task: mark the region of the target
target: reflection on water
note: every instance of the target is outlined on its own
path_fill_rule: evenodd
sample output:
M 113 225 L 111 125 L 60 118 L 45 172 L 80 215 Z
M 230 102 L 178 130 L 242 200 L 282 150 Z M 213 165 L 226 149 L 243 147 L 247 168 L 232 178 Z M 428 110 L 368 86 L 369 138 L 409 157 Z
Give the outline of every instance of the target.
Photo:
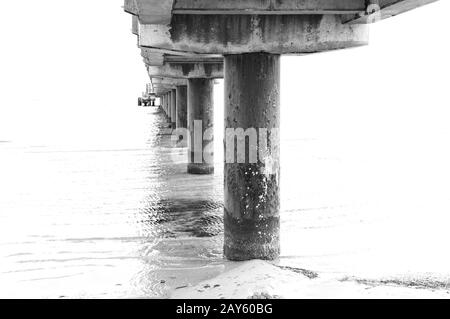
M 186 175 L 186 149 L 172 148 L 168 135 L 161 134 L 165 127 L 163 116 L 154 109 L 147 109 L 148 141 L 139 148 L 77 150 L 42 146 L 19 146 L 7 141 L 1 142 L 0 189 L 0 297 L 165 297 L 178 288 L 194 284 L 217 275 L 231 265 L 222 258 L 223 171 L 220 153 L 216 156 L 216 172 L 214 176 Z M 369 276 L 389 274 L 432 272 L 437 275 L 445 275 L 449 265 L 445 255 L 436 244 L 446 241 L 448 235 L 438 232 L 425 239 L 415 236 L 420 220 L 404 222 L 404 217 L 389 219 L 393 209 L 381 206 L 367 196 L 363 184 L 349 183 L 349 178 L 356 182 L 360 176 L 352 163 L 348 165 L 338 157 L 324 155 L 317 151 L 320 142 L 314 139 L 284 139 L 282 145 L 282 256 L 280 263 L 285 267 L 295 267 L 348 276 Z M 326 180 L 342 182 L 333 184 Z
M 222 255 L 222 189 L 220 172 L 215 176 L 188 176 L 185 172 L 186 150 L 172 148 L 168 136 L 161 134 L 165 127 L 161 114 L 153 109 L 147 112 L 149 132 L 147 142 L 140 148 L 96 150 L 53 149 L 44 146 L 22 147 L 6 142 L 1 145 L 0 218 L 0 297 L 149 297 L 166 296 L 170 289 L 188 285 L 208 276 L 217 274 L 223 266 Z

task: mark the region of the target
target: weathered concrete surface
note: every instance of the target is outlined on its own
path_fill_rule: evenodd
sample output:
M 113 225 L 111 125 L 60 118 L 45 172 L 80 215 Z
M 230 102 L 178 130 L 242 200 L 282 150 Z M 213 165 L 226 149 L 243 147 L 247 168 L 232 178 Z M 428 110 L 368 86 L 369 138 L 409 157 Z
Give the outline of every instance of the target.
M 223 63 L 210 63 L 206 64 L 202 63 L 176 64 L 167 64 L 167 63 L 162 66 L 155 66 L 147 65 L 147 70 L 150 75 L 154 76 L 158 76 L 170 78 L 182 78 L 186 79 L 191 78 L 223 78 Z
M 158 84 L 154 84 L 154 89 L 160 92 L 166 92 L 171 90 L 173 89 L 177 87 L 174 85 Z
M 169 109 L 170 103 L 170 98 L 169 93 L 166 92 L 165 94 L 166 98 L 166 103 L 165 108 L 166 118 L 169 123 L 170 121 L 170 113 Z
M 145 64 L 151 66 L 159 66 L 175 64 L 183 64 L 187 65 L 192 64 L 223 64 L 223 57 L 219 55 L 203 55 L 199 54 L 189 55 L 174 55 L 167 53 L 162 53 L 161 50 L 157 50 L 143 47 L 141 47 L 141 55 Z
M 170 114 L 170 107 L 171 103 L 170 98 L 170 94 L 168 91 L 166 94 L 166 112 L 167 122 L 171 123 Z
M 230 0 L 226 1 L 216 0 L 125 0 L 124 10 L 133 15 L 132 24 L 132 32 L 138 35 L 138 45 L 142 50 L 143 62 L 148 66 L 162 66 L 182 56 L 186 58 L 203 56 L 194 63 L 205 63 L 214 62 L 214 55 L 247 53 L 248 52 L 265 52 L 283 54 L 299 54 L 346 48 L 368 44 L 368 29 L 360 24 L 366 24 L 378 21 L 436 1 L 438 0 L 316 0 Z M 198 74 L 194 77 L 204 77 Z
M 157 77 L 151 76 L 151 82 L 154 87 L 158 86 L 162 86 L 175 87 L 181 85 L 187 85 L 187 80 L 185 79 L 166 78 L 162 77 Z
M 266 52 L 283 54 L 310 53 L 366 45 L 368 41 L 368 28 L 364 25 L 356 25 L 342 24 L 342 17 L 338 15 L 257 15 L 253 16 L 245 15 L 174 15 L 170 25 L 140 25 L 139 32 L 140 46 L 155 47 L 169 50 L 208 54 L 235 54 L 251 52 Z
M 214 80 L 210 79 L 199 79 L 189 79 L 188 86 L 188 128 L 190 132 L 190 140 L 188 154 L 188 173 L 193 174 L 214 174 L 214 138 L 213 134 L 214 112 L 214 101 L 213 97 L 214 87 Z
M 143 46 L 138 45 L 141 50 L 141 55 L 143 58 L 144 62 L 148 65 L 160 66 L 166 63 L 187 63 L 185 64 L 194 63 L 223 63 L 223 59 L 222 55 L 214 54 L 200 54 L 185 52 L 178 51 L 168 50 L 157 48 L 141 47 Z
M 159 87 L 155 87 L 154 90 L 155 94 L 160 97 L 161 97 L 165 94 L 167 90 L 165 88 Z M 162 102 L 161 103 L 162 105 Z
M 265 153 L 264 159 L 260 155 L 255 164 L 250 159 L 248 146 L 244 161 L 238 164 L 237 153 L 237 142 L 231 150 L 234 158 L 234 163 L 225 162 L 224 177 L 225 182 L 224 193 L 224 228 L 225 232 L 224 253 L 229 260 L 267 259 L 272 260 L 278 258 L 280 252 L 279 233 L 280 224 L 279 220 L 280 198 L 279 134 L 269 134 L 270 138 L 268 145 L 272 145 L 272 150 Z M 266 53 L 253 53 L 240 55 L 230 55 L 225 57 L 225 128 L 259 129 L 264 128 L 270 132 L 274 129 L 279 131 L 280 123 L 280 56 Z M 229 135 L 225 132 L 226 144 L 225 154 L 230 151 Z M 260 150 L 266 141 L 259 138 L 258 144 L 252 144 Z
M 197 15 L 241 15 L 245 14 L 250 15 L 278 15 L 282 14 L 301 15 L 345 15 L 350 14 L 357 15 L 366 14 L 367 4 L 375 3 L 374 1 L 358 0 L 301 0 L 228 0 L 226 1 L 220 0 L 125 0 L 124 10 L 136 16 L 142 24 L 157 24 L 166 25 L 170 24 L 172 15 L 184 14 Z M 396 8 L 391 8 L 396 15 L 438 0 L 376 0 L 381 8 L 386 8 L 395 4 Z
M 176 127 L 177 106 L 176 103 L 176 89 L 172 89 L 170 93 L 170 99 L 171 103 L 170 108 L 171 128 L 175 129 Z
M 337 1 L 333 0 L 305 0 L 301 1 L 295 0 L 249 0 L 245 1 L 239 0 L 217 1 L 211 0 L 176 0 L 174 4 L 173 14 L 265 14 L 349 14 L 351 13 L 356 14 L 365 10 L 364 1 L 358 0 Z
M 200 63 L 207 64 L 223 64 L 223 56 L 219 55 L 204 55 L 199 54 L 190 56 L 172 55 L 165 55 L 164 60 L 166 63 L 171 64 L 202 64 Z
M 171 121 L 170 116 L 170 104 L 171 106 L 170 97 L 170 93 L 166 93 L 166 110 L 167 120 L 170 124 Z
M 167 97 L 165 93 L 164 93 L 162 97 L 163 97 L 163 102 L 162 106 L 164 115 L 167 117 L 166 104 L 167 106 Z
M 167 117 L 167 96 L 165 92 L 162 96 L 162 109 L 165 116 Z
M 151 49 L 141 47 L 141 55 L 143 59 L 146 64 L 151 65 L 160 66 L 164 64 L 164 54 L 160 53 L 161 52 L 156 52 Z
M 169 98 L 167 92 L 165 94 L 165 106 L 164 104 L 166 118 L 168 119 L 169 115 L 168 112 Z
M 166 24 L 170 23 L 172 12 L 173 4 L 173 0 L 125 0 L 124 6 L 124 10 L 129 13 L 138 16 L 140 22 L 148 24 Z
M 176 96 L 177 100 L 176 101 L 177 106 L 176 125 L 177 128 L 187 128 L 187 101 L 188 103 L 187 90 L 188 90 L 187 85 L 179 85 L 176 89 Z
M 139 21 L 137 16 L 133 15 L 132 18 L 132 33 L 135 35 L 139 35 Z

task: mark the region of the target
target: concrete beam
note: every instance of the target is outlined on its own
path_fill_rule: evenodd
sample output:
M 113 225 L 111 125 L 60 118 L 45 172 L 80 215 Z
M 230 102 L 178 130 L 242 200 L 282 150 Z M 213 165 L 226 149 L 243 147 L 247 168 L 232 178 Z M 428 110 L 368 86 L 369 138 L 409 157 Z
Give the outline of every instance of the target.
M 129 13 L 138 16 L 140 22 L 144 24 L 169 24 L 171 20 L 173 4 L 174 0 L 125 0 L 124 5 L 124 10 Z
M 133 14 L 132 19 L 132 33 L 136 35 L 139 35 L 139 22 L 137 16 L 134 16 Z
M 438 1 L 436 0 L 382 0 L 374 1 L 372 0 L 375 7 L 372 7 L 372 11 L 367 12 L 364 14 L 356 18 L 349 21 L 350 24 L 368 24 L 376 22 L 398 15 L 420 7 Z
M 169 64 L 167 63 L 162 66 L 155 66 L 147 65 L 147 69 L 150 77 L 155 77 L 176 78 L 180 79 L 199 78 L 223 78 L 223 63 L 215 64 L 214 63 L 208 64 L 199 63 L 181 64 Z
M 187 54 L 179 55 L 173 55 L 166 53 L 160 51 L 162 50 L 156 50 L 152 48 L 141 47 L 141 55 L 144 59 L 144 62 L 148 65 L 161 66 L 165 63 L 179 63 L 183 64 L 196 63 L 223 63 L 223 57 L 220 55 L 207 55 L 197 54 L 185 55 Z
M 357 13 L 365 10 L 365 0 L 342 0 L 340 1 L 332 0 L 233 0 L 161 0 L 125 0 L 124 8 L 126 12 L 139 16 L 139 20 L 144 23 L 154 24 L 162 23 L 160 24 L 170 23 L 170 14 L 235 14 L 239 15 L 244 14 L 342 14 Z
M 152 75 L 151 80 L 152 84 L 155 85 L 159 85 L 180 86 L 186 86 L 188 82 L 187 81 L 186 79 L 177 79 L 171 78 L 157 77 L 153 77 Z
M 164 64 L 164 55 L 147 48 L 142 48 L 141 46 L 141 55 L 143 58 L 145 63 L 149 65 L 151 65 L 160 66 Z
M 169 90 L 167 89 L 160 88 L 156 88 L 155 90 L 155 94 L 158 96 L 160 96 L 160 98 L 164 96 L 165 96 L 166 92 L 167 94 Z
M 394 11 L 390 13 L 386 12 L 386 16 L 391 16 L 399 14 L 438 0 L 339 0 L 229 0 L 225 1 L 221 0 L 125 0 L 124 10 L 138 17 L 139 21 L 144 24 L 161 24 L 166 25 L 170 24 L 172 15 L 182 14 L 197 15 L 280 15 L 327 15 L 332 14 L 336 15 L 355 14 L 359 14 L 364 15 L 368 3 L 378 3 L 382 9 L 394 5 L 398 8 L 390 8 Z
M 176 89 L 176 86 L 175 85 L 165 84 L 155 84 L 153 85 L 154 91 L 156 90 L 160 90 L 171 91 L 172 89 Z
M 152 47 L 141 45 L 139 45 L 140 48 L 144 48 L 147 49 L 153 53 L 156 53 L 166 55 L 187 56 L 185 57 L 198 56 L 205 56 L 205 54 L 201 54 L 193 52 L 188 52 L 171 50 L 162 48 Z M 218 55 L 219 54 L 212 55 L 210 54 L 206 54 L 206 56 L 210 56 L 217 57 Z
M 138 10 L 136 2 L 133 0 L 125 0 L 124 3 L 124 11 L 133 15 L 138 15 Z
M 219 64 L 223 63 L 223 56 L 219 55 L 201 55 L 185 56 L 167 55 L 163 58 L 165 62 L 171 64 L 196 64 L 200 63 L 207 64 Z
M 202 54 L 236 54 L 254 52 L 267 52 L 281 54 L 292 54 L 311 53 L 366 45 L 368 41 L 368 28 L 364 25 L 342 25 L 342 17 L 337 15 L 261 15 L 257 16 L 241 15 L 174 15 L 170 26 L 162 25 L 140 25 L 140 46 L 158 48 L 166 50 L 179 51 Z
M 143 56 L 146 64 L 161 66 L 165 61 L 165 54 L 177 55 L 210 54 L 236 54 L 252 52 L 266 52 L 282 54 L 303 54 L 363 45 L 368 43 L 368 30 L 353 25 L 366 24 L 385 19 L 433 2 L 438 0 L 348 0 L 342 1 L 322 0 L 318 1 L 274 0 L 223 1 L 211 0 L 125 0 L 125 10 L 134 14 L 132 32 L 139 35 L 139 46 L 144 48 Z M 374 11 L 373 7 L 377 5 L 379 9 Z M 322 15 L 326 12 L 335 14 Z
M 226 1 L 214 0 L 176 0 L 174 4 L 173 14 L 211 14 L 215 15 L 222 14 L 234 14 L 238 15 L 247 14 L 257 15 L 268 14 L 272 15 L 275 14 L 355 14 L 359 12 L 364 12 L 365 8 L 364 0 L 349 0 L 345 1 L 325 0 L 304 0 L 302 1 L 294 0 L 230 0 Z

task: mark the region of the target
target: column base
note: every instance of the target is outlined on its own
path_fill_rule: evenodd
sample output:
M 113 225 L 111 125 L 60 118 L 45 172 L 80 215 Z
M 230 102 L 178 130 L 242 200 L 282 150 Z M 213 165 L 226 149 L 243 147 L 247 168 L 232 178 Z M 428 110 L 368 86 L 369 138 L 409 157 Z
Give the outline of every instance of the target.
M 232 218 L 225 209 L 224 220 L 225 237 L 224 246 L 224 254 L 227 259 L 233 261 L 243 261 L 255 259 L 268 260 L 275 260 L 279 258 L 280 252 L 280 219 L 278 216 L 262 218 L 257 217 L 250 219 L 240 219 Z
M 193 163 L 189 163 L 188 166 L 187 170 L 188 174 L 199 175 L 205 175 L 214 174 L 214 166 L 212 166 L 208 164 L 203 163 L 201 164 Z

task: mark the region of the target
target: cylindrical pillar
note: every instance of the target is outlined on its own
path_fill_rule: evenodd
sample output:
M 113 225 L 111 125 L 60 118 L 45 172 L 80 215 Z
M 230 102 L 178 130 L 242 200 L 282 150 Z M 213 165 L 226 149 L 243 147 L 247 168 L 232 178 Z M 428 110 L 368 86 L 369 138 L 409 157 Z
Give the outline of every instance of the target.
M 168 99 L 167 108 L 167 113 L 168 121 L 170 124 L 172 120 L 171 119 L 171 108 L 172 100 L 171 102 L 172 98 L 171 92 L 170 90 L 167 94 Z
M 166 95 L 165 93 L 161 96 L 163 97 L 162 104 L 162 108 L 164 116 L 166 115 Z
M 166 118 L 168 121 L 169 117 L 168 106 L 170 101 L 170 97 L 168 93 L 165 94 L 166 98 L 165 109 Z
M 214 174 L 214 138 L 213 134 L 214 110 L 213 92 L 214 92 L 214 79 L 196 78 L 188 80 L 188 114 L 187 119 L 190 138 L 188 156 L 188 173 L 193 174 Z
M 176 93 L 176 109 L 177 107 L 176 114 L 176 127 L 179 128 L 187 128 L 187 87 L 188 86 L 185 85 L 181 86 L 177 86 Z
M 226 157 L 224 173 L 224 229 L 225 233 L 224 254 L 230 260 L 242 260 L 259 259 L 272 260 L 278 258 L 280 253 L 279 232 L 280 225 L 279 216 L 280 202 L 279 198 L 280 180 L 279 150 L 280 104 L 280 56 L 266 53 L 251 53 L 225 56 L 225 151 Z M 257 158 L 250 153 L 256 152 Z M 234 145 L 228 145 L 232 140 Z M 243 145 L 244 150 L 238 148 Z
M 176 128 L 176 112 L 177 107 L 176 102 L 176 89 L 172 89 L 169 94 L 170 94 L 171 98 L 170 111 L 171 124 L 171 128 L 174 129 Z

